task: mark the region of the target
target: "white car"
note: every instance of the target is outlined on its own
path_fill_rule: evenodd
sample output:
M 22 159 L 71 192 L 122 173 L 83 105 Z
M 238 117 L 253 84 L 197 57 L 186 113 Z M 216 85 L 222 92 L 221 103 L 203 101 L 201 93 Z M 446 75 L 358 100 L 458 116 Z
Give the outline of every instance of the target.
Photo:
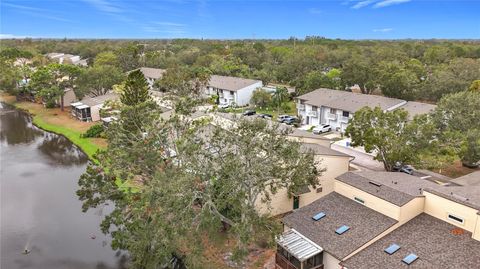
M 331 131 L 331 126 L 327 124 L 322 124 L 316 127 L 312 129 L 314 130 L 312 130 L 314 134 L 320 134 L 322 133 Z
M 217 106 L 219 107 L 217 108 L 224 109 L 229 108 L 230 105 L 228 104 L 221 104 Z

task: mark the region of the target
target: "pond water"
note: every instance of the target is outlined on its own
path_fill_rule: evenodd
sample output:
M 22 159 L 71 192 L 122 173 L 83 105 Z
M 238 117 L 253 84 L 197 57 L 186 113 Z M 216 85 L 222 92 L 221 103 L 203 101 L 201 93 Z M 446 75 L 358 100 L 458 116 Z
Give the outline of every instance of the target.
M 78 188 L 77 182 L 80 175 L 85 171 L 88 160 L 85 154 L 64 137 L 44 131 L 35 127 L 27 114 L 0 103 L 0 262 L 0 268 L 5 269 L 30 268 L 41 269 L 54 269 L 125 268 L 126 258 L 118 252 L 111 251 L 109 238 L 100 232 L 99 224 L 108 208 L 99 208 L 82 213 L 81 204 L 75 193 Z M 27 255 L 22 253 L 26 248 L 30 251 Z

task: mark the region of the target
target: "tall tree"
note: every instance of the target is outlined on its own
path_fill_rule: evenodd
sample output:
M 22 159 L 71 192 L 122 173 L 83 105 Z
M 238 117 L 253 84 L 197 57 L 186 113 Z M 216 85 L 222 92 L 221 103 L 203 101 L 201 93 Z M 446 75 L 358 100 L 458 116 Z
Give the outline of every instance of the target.
M 354 54 L 351 58 L 344 63 L 341 76 L 342 81 L 346 87 L 350 87 L 358 84 L 363 94 L 369 94 L 373 92 L 377 87 L 377 77 L 375 64 L 373 60 L 359 55 Z
M 124 76 L 119 69 L 113 66 L 107 65 L 102 65 L 89 68 L 78 78 L 78 87 L 75 93 L 80 99 L 87 95 L 96 96 L 104 95 L 105 94 L 112 89 L 113 86 L 122 82 Z
M 136 70 L 129 73 L 126 80 L 124 84 L 124 89 L 120 96 L 120 99 L 123 104 L 130 106 L 132 106 L 143 103 L 151 99 L 148 90 L 149 90 L 149 86 L 143 74 L 140 70 Z
M 250 101 L 253 105 L 264 108 L 270 105 L 272 98 L 272 94 L 264 89 L 260 88 L 253 91 L 252 96 Z
M 288 91 L 286 87 L 277 87 L 275 92 L 274 92 L 272 96 L 272 100 L 275 105 L 277 108 L 277 112 L 280 113 L 280 110 L 283 104 L 288 101 L 289 97 Z

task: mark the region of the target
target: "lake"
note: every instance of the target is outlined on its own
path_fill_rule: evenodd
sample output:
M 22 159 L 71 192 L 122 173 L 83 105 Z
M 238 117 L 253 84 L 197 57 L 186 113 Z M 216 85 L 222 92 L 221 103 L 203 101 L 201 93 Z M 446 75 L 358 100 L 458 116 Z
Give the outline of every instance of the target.
M 125 268 L 126 258 L 110 248 L 110 239 L 101 233 L 99 225 L 107 208 L 90 209 L 86 214 L 81 211 L 81 204 L 75 193 L 78 188 L 78 179 L 85 170 L 88 160 L 85 154 L 65 137 L 46 132 L 34 126 L 29 115 L 0 102 L 0 241 L 1 245 L 0 256 L 0 268 L 5 269 L 33 268 L 38 269 L 52 269 Z M 29 254 L 22 253 L 28 248 Z

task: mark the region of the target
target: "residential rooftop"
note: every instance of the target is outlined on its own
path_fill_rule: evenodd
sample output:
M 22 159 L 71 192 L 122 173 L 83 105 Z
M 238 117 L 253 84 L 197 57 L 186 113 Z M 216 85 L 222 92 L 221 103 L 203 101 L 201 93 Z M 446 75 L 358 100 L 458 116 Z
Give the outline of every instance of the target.
M 450 180 L 453 182 L 460 185 L 465 186 L 480 186 L 480 171 L 476 171 L 469 174 Z
M 284 217 L 283 222 L 289 227 L 294 229 L 313 242 L 321 247 L 330 254 L 340 260 L 344 258 L 397 223 L 397 221 L 356 202 L 337 193 L 333 192 L 325 196 L 304 207 L 294 210 L 294 212 Z M 350 230 L 338 235 L 335 231 L 344 225 L 348 226 Z M 325 216 L 316 222 L 313 217 L 321 212 L 325 213 Z
M 403 109 L 407 111 L 409 115 L 408 116 L 411 121 L 415 116 L 429 113 L 433 111 L 436 107 L 436 105 L 418 102 L 409 101 L 404 105 L 402 106 L 398 109 Z
M 165 69 L 152 68 L 146 67 L 141 67 L 140 70 L 144 75 L 144 76 L 148 78 L 157 79 L 161 78 L 166 71 Z
M 422 196 L 422 189 L 430 187 L 439 187 L 436 183 L 403 173 L 395 172 L 362 171 L 355 171 L 353 172 L 348 172 L 337 177 L 336 179 L 344 183 L 352 186 L 398 206 L 402 206 L 417 197 Z
M 434 269 L 443 268 L 477 268 L 480 264 L 480 241 L 473 239 L 470 232 L 460 229 L 455 226 L 426 214 L 422 213 L 408 222 L 361 251 L 340 264 L 347 268 L 352 269 L 360 269 L 381 268 L 386 269 L 409 268 L 430 268 Z M 402 259 L 411 253 L 417 255 L 418 259 L 408 266 L 402 262 Z M 397 244 L 401 248 L 391 255 L 383 251 L 392 244 Z
M 349 157 L 353 157 L 349 155 L 332 149 L 318 144 L 310 143 L 301 143 L 301 150 L 307 151 L 308 150 L 312 150 L 315 155 L 325 155 L 330 156 Z
M 92 97 L 87 97 L 83 98 L 80 102 L 91 107 L 96 105 L 103 104 L 105 101 L 110 100 L 115 100 L 119 99 L 119 95 L 115 93 L 111 92 L 103 95 Z
M 208 84 L 209 86 L 220 89 L 232 91 L 237 91 L 251 85 L 262 81 L 258 80 L 227 76 L 213 75 L 212 75 Z
M 447 199 L 458 203 L 472 208 L 480 211 L 480 186 L 437 186 L 430 188 L 426 188 L 425 191 L 432 193 Z
M 366 106 L 373 108 L 375 107 L 379 107 L 383 110 L 387 110 L 395 107 L 404 105 L 406 101 L 400 99 L 392 98 L 376 95 L 370 95 L 345 91 L 321 88 L 297 97 L 297 98 L 305 101 L 305 104 L 328 107 L 345 111 L 355 112 Z

